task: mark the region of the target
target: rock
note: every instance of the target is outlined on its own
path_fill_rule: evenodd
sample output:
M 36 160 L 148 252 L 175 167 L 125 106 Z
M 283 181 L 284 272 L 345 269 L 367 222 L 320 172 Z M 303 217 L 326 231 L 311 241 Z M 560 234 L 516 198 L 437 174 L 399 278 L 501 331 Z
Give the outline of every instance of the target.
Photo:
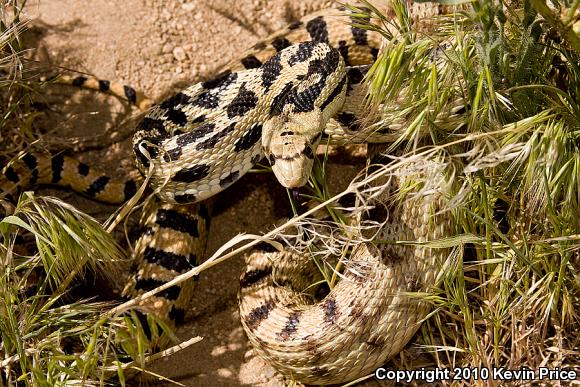
M 162 13 L 161 14 L 161 18 L 166 21 L 170 20 L 172 18 L 172 14 L 166 9 L 163 9 Z
M 182 47 L 178 46 L 173 49 L 173 55 L 177 61 L 182 62 L 186 60 L 187 58 L 186 52 L 185 51 Z
M 162 49 L 162 53 L 165 54 L 171 53 L 174 49 L 174 45 L 170 43 L 165 43 L 167 44 L 164 44 Z
M 190 3 L 185 3 L 181 5 L 181 8 L 186 11 L 193 11 L 196 7 L 196 5 L 192 2 Z

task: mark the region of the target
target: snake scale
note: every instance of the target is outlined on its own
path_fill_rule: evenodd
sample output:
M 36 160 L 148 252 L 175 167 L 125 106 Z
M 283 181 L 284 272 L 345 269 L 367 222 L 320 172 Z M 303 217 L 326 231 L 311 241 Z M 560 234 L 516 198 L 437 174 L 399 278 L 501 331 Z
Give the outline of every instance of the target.
M 148 203 L 142 218 L 142 232 L 133 252 L 136 268 L 125 288 L 124 295 L 132 297 L 159 286 L 198 263 L 203 255 L 210 219 L 209 210 L 203 201 L 234 183 L 265 155 L 280 182 L 288 188 L 303 186 L 308 178 L 317 146 L 323 136 L 338 137 L 329 127 L 339 128 L 340 136 L 352 139 L 361 138 L 356 109 L 359 89 L 365 70 L 377 57 L 381 43 L 381 35 L 348 25 L 351 20 L 344 8 L 323 11 L 308 16 L 257 44 L 239 59 L 226 65 L 215 78 L 192 86 L 151 108 L 137 126 L 133 144 L 137 167 L 144 176 L 150 174 L 150 185 L 159 198 Z M 325 384 L 349 381 L 370 372 L 401 349 L 417 329 L 426 309 L 425 303 L 405 297 L 402 293 L 428 290 L 434 283 L 436 268 L 444 259 L 445 251 L 412 245 L 382 246 L 366 243 L 356 247 L 346 265 L 341 282 L 322 300 L 315 302 L 301 291 L 307 286 L 303 270 L 313 273 L 308 257 L 297 253 L 257 250 L 249 255 L 247 269 L 242 275 L 240 289 L 240 313 L 244 329 L 258 353 L 284 375 L 303 382 Z M 115 180 L 94 168 L 66 156 L 27 152 L 3 169 L 0 198 L 13 202 L 22 190 L 40 184 L 61 184 L 101 201 L 121 204 L 134 194 L 141 179 Z M 372 202 L 377 209 L 363 216 L 384 224 L 376 231 L 378 239 L 418 241 L 434 240 L 450 232 L 449 218 L 436 212 L 441 209 L 441 192 L 434 186 L 431 194 L 394 204 L 386 193 Z M 168 288 L 142 304 L 142 309 L 174 322 L 181 322 L 192 293 L 192 283 Z M 147 107 L 150 103 L 132 89 L 87 77 L 63 78 L 64 82 L 122 95 L 137 106 Z M 414 17 L 425 17 L 443 12 L 442 7 L 408 3 Z M 405 185 L 409 176 L 392 179 L 392 187 Z M 378 132 L 377 142 L 383 141 Z

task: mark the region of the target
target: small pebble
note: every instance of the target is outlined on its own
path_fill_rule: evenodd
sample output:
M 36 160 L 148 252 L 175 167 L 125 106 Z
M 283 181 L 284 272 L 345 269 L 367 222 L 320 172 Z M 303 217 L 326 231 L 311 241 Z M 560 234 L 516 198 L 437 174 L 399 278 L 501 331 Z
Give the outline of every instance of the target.
M 173 49 L 173 55 L 177 61 L 182 62 L 186 60 L 187 56 L 185 51 L 182 47 L 178 46 Z
M 186 11 L 193 11 L 196 7 L 194 3 L 192 2 L 190 3 L 185 3 L 181 5 L 181 8 Z
M 163 45 L 162 52 L 163 53 L 165 54 L 170 53 L 174 50 L 174 48 L 173 44 L 169 43 L 167 43 Z

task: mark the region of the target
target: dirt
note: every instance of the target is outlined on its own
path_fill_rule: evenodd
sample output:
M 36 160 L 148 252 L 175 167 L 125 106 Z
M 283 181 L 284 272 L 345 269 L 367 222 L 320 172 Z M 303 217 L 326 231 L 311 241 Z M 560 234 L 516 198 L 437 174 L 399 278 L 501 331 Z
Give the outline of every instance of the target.
M 264 37 L 306 14 L 328 6 L 328 2 L 312 0 L 248 0 L 232 1 L 140 0 L 87 2 L 75 0 L 29 1 L 26 15 L 34 21 L 35 43 L 38 47 L 35 58 L 59 67 L 77 70 L 134 86 L 157 100 L 193 83 L 206 79 L 218 68 Z M 205 272 L 198 281 L 196 293 L 186 319 L 187 323 L 178 330 L 179 339 L 186 340 L 197 335 L 204 337 L 202 341 L 152 365 L 150 371 L 189 386 L 241 386 L 245 385 L 274 386 L 284 385 L 283 379 L 252 352 L 239 321 L 236 296 L 242 259 L 238 256 Z M 218 198 L 212 223 L 208 251 L 208 255 L 238 233 L 262 233 L 289 213 L 287 195 L 270 174 L 249 174 Z M 96 134 L 115 133 L 120 124 L 127 120 L 128 109 L 116 100 L 94 92 L 52 87 L 46 90 L 47 97 L 41 97 L 59 114 L 46 118 L 46 139 L 63 138 L 90 138 Z M 113 174 L 121 174 L 132 168 L 129 140 L 102 149 L 78 154 L 79 158 L 103 166 Z M 360 167 L 350 165 L 350 161 L 335 157 L 338 162 L 328 172 L 330 183 L 337 190 L 344 186 Z M 104 220 L 114 207 L 101 206 L 59 190 L 59 195 L 71 200 L 81 209 Z M 148 385 L 164 385 L 168 383 L 150 376 Z

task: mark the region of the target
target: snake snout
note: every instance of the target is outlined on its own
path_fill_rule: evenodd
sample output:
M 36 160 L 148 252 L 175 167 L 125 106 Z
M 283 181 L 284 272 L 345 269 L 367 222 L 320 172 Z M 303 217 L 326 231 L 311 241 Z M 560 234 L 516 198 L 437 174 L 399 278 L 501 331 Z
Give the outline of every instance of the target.
M 271 144 L 271 154 L 269 158 L 274 173 L 280 183 L 287 188 L 297 188 L 306 184 L 312 170 L 314 153 L 314 146 L 307 138 L 294 136 L 282 136 L 275 140 Z
M 283 114 L 272 118 L 264 127 L 262 138 L 264 152 L 270 162 L 272 169 L 280 184 L 287 188 L 299 188 L 306 184 L 311 173 L 316 149 L 320 141 L 324 124 L 322 120 L 322 115 L 318 109 L 307 113 L 301 113 L 299 122 L 296 117 L 290 118 Z

